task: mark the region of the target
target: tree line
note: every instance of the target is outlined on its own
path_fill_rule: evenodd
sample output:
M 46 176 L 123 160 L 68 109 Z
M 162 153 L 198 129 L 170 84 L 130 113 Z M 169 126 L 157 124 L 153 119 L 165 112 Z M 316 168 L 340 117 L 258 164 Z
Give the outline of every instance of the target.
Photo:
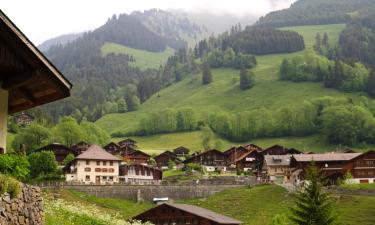
M 294 26 L 309 25 L 330 24 L 347 23 L 357 14 L 362 14 L 368 12 L 374 11 L 375 7 L 374 1 L 370 0 L 313 0 L 315 1 L 307 0 L 300 0 L 292 4 L 290 8 L 272 12 L 261 18 L 257 21 L 256 25 L 266 27 L 279 27 Z

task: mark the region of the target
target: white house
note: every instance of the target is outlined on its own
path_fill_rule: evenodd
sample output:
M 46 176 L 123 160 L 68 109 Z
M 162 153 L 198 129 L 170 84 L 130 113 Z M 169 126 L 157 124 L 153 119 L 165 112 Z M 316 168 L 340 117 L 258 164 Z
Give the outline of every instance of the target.
M 119 181 L 119 170 L 120 164 L 122 160 L 107 152 L 107 151 L 96 145 L 91 145 L 85 152 L 76 157 L 74 161 L 65 169 L 65 177 L 67 182 L 76 182 L 88 184 L 95 183 L 95 184 L 118 183 Z

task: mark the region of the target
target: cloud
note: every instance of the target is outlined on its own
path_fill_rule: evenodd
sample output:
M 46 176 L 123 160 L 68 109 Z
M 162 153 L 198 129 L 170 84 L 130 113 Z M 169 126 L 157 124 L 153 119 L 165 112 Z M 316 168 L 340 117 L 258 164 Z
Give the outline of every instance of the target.
M 191 0 L 187 1 L 183 0 L 89 0 L 67 0 L 63 1 L 51 0 L 35 0 L 31 1 L 17 0 L 1 0 L 1 8 L 34 43 L 38 44 L 47 39 L 58 35 L 86 30 L 93 29 L 105 23 L 108 17 L 114 14 L 125 13 L 129 13 L 135 10 L 146 10 L 151 8 L 170 9 L 181 9 L 185 11 L 192 12 L 203 11 L 218 14 L 223 13 L 227 13 L 242 17 L 250 14 L 254 16 L 260 16 L 277 9 L 288 7 L 294 0 Z

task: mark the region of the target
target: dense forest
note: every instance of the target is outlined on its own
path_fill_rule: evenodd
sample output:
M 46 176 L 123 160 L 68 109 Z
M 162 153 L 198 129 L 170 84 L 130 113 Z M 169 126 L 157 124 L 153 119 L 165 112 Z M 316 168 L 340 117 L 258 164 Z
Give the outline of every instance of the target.
M 347 26 L 345 30 L 341 33 L 339 41 L 340 51 L 340 58 L 346 61 L 351 62 L 355 62 L 359 61 L 367 65 L 375 65 L 375 14 L 373 11 L 371 14 L 363 16 L 356 18 L 351 22 Z
M 278 11 L 272 12 L 263 17 L 260 18 L 256 24 L 260 26 L 281 27 L 289 26 L 308 25 L 329 24 L 342 23 L 346 23 L 350 21 L 352 17 L 360 13 L 373 12 L 375 9 L 375 2 L 372 0 L 298 0 L 296 3 L 292 4 L 290 8 Z

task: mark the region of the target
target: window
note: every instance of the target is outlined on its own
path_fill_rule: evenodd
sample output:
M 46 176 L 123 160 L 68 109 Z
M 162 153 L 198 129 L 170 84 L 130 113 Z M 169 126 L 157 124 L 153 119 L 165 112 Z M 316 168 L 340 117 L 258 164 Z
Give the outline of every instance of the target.
M 86 181 L 90 181 L 90 176 L 88 174 L 85 178 Z
M 101 172 L 101 168 L 95 168 L 95 172 Z
M 370 166 L 374 165 L 374 161 L 366 161 L 366 164 Z
M 91 172 L 91 168 L 87 167 L 83 170 L 86 172 Z
M 113 181 L 113 176 L 110 176 L 109 179 L 109 181 Z
M 90 161 L 88 160 L 86 160 L 86 165 L 89 165 L 90 163 Z
M 110 166 L 113 166 L 113 161 L 110 161 Z
M 104 173 L 108 172 L 107 168 L 102 168 L 102 172 Z
M 100 161 L 97 161 L 96 164 L 98 167 L 100 165 Z
M 109 171 L 107 172 L 113 173 L 115 171 L 113 170 L 115 169 L 111 168 L 107 170 Z

